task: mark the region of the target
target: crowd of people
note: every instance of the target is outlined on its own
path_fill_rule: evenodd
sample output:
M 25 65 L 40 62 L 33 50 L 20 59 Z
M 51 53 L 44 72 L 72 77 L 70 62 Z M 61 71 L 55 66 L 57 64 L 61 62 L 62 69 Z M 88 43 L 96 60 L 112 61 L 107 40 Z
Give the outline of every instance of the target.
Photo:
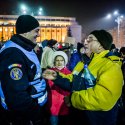
M 43 41 L 41 45 L 37 44 L 37 37 L 39 37 L 40 25 L 38 21 L 33 16 L 29 15 L 22 15 L 17 18 L 16 24 L 16 33 L 1 47 L 0 52 L 0 96 L 1 100 L 0 111 L 1 115 L 0 120 L 0 125 L 70 125 L 68 124 L 77 125 L 119 125 L 125 123 L 125 90 L 124 86 L 125 72 L 125 46 L 118 50 L 113 43 L 113 39 L 111 34 L 105 30 L 95 30 L 90 33 L 83 42 L 77 43 L 77 48 L 73 50 L 69 57 L 65 50 L 70 49 L 70 47 L 64 48 L 60 48 L 57 40 L 52 39 Z

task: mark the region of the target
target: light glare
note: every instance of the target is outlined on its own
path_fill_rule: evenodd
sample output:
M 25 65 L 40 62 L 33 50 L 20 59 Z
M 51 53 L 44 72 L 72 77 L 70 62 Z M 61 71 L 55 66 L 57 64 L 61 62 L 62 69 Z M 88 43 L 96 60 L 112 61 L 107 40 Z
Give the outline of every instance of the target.
M 111 14 L 108 14 L 107 17 L 107 19 L 110 19 L 111 18 Z
M 117 9 L 115 12 L 114 10 L 114 15 L 119 15 L 119 13 Z

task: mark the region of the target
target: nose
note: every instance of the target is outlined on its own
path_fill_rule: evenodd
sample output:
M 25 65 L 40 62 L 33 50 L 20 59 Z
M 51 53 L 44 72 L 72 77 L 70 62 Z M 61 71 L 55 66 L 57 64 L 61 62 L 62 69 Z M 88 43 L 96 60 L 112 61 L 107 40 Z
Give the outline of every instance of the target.
M 84 46 L 88 44 L 87 39 L 85 39 L 84 42 Z
M 37 35 L 37 37 L 40 37 L 40 32 L 38 32 Z

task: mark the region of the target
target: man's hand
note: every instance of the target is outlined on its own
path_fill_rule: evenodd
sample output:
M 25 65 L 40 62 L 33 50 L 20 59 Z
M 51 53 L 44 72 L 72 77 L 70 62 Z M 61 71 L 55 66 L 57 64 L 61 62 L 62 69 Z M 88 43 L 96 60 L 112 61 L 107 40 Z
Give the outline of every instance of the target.
M 43 78 L 50 80 L 55 80 L 57 75 L 57 74 L 54 70 L 46 69 L 43 73 L 43 75 L 42 73 Z

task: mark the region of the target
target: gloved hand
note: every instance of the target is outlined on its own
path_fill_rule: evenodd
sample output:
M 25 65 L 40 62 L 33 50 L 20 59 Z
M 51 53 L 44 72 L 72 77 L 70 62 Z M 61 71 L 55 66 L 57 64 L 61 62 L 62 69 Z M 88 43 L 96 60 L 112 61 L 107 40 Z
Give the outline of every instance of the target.
M 72 96 L 65 96 L 64 99 L 64 101 L 67 106 L 67 107 L 71 107 L 71 103 L 70 98 Z

